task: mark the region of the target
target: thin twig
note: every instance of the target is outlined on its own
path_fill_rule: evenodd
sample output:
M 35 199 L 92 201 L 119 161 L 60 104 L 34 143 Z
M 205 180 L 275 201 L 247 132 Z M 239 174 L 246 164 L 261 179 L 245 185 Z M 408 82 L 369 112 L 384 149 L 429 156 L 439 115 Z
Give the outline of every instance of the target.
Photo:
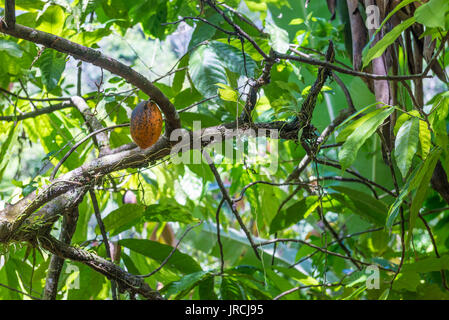
M 259 260 L 261 259 L 256 246 L 252 238 L 251 234 L 248 230 L 236 209 L 233 202 L 228 193 L 218 172 L 212 160 L 208 154 L 204 153 L 211 169 L 212 173 L 213 173 L 225 200 L 228 204 L 230 208 L 238 222 L 240 226 L 244 232 L 250 244 L 253 249 L 256 256 Z
M 162 268 L 169 260 L 177 250 L 177 249 L 185 236 L 194 228 L 197 227 L 202 224 L 202 221 L 201 221 L 196 224 L 187 228 L 180 238 L 175 246 L 170 253 L 162 262 L 159 267 L 154 270 L 151 272 L 145 275 L 136 275 L 139 277 L 143 278 L 147 278 L 153 275 L 162 269 Z
M 224 255 L 222 241 L 221 243 L 220 226 L 219 217 L 222 206 L 223 205 L 225 200 L 224 197 L 223 197 L 220 202 L 217 209 L 216 216 L 217 237 L 217 241 L 219 246 L 220 254 L 220 274 L 223 274 L 224 272 Z
M 286 238 L 285 239 L 281 238 L 282 239 L 276 239 L 264 241 L 256 244 L 255 246 L 257 247 L 269 245 L 273 244 L 277 242 L 291 242 L 300 243 L 304 245 L 308 246 L 326 254 L 332 255 L 346 260 L 351 260 L 351 258 L 347 256 L 331 251 L 325 249 L 303 240 Z M 372 265 L 372 263 L 365 262 L 354 258 L 352 258 L 353 260 L 362 265 L 366 265 L 367 266 Z M 394 270 L 388 269 L 378 265 L 379 269 L 390 272 L 394 272 Z
M 34 300 L 41 300 L 40 298 L 33 296 L 27 293 L 11 287 L 4 284 L 0 283 L 0 286 L 12 291 L 16 292 L 29 297 Z
M 111 251 L 105 227 L 101 217 L 101 215 L 96 196 L 94 191 L 91 189 L 89 192 L 93 207 L 98 226 L 100 230 L 105 247 L 106 251 L 106 256 L 112 263 L 113 261 Z M 112 296 L 113 300 L 117 300 L 117 285 L 115 281 L 111 279 L 111 286 Z

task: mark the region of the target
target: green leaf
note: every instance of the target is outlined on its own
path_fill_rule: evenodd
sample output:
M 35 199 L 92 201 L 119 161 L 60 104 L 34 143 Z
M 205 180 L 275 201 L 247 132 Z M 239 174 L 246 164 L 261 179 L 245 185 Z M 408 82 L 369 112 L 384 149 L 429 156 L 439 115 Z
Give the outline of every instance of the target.
M 172 87 L 175 94 L 178 94 L 182 90 L 185 79 L 185 78 L 187 71 L 188 70 L 184 69 L 183 70 L 176 72 L 173 80 Z M 189 55 L 185 55 L 180 61 L 178 65 L 178 69 L 186 68 L 188 67 Z
M 6 168 L 9 163 L 9 160 L 11 155 L 11 151 L 14 146 L 13 140 L 15 142 L 18 136 L 18 132 L 21 130 L 16 130 L 17 125 L 13 124 L 10 129 L 5 141 L 1 143 L 0 152 L 0 181 L 1 181 Z
M 412 17 L 398 25 L 389 32 L 371 48 L 364 54 L 363 59 L 363 68 L 367 67 L 372 60 L 377 58 L 381 56 L 387 48 L 389 46 L 394 43 L 395 40 L 399 37 L 401 33 L 415 23 L 415 19 L 416 18 Z
M 64 11 L 59 5 L 53 5 L 48 7 L 42 15 L 38 17 L 38 24 L 37 29 L 45 32 L 60 36 L 62 34 L 64 25 L 65 18 L 66 16 Z
M 220 289 L 221 299 L 224 300 L 244 300 L 245 298 L 244 293 L 243 295 L 243 290 L 239 282 L 230 277 L 223 277 Z
M 220 87 L 218 90 L 220 98 L 225 101 L 237 102 L 238 98 L 238 92 L 237 92 L 231 87 L 224 84 L 220 84 L 220 83 L 216 85 Z
M 124 239 L 119 241 L 119 244 L 135 252 L 157 261 L 160 263 L 166 259 L 173 249 L 171 246 L 162 244 L 158 242 L 144 239 Z M 182 253 L 177 249 L 170 258 L 165 266 L 169 268 L 178 270 L 182 273 L 187 274 L 202 271 L 201 267 L 199 265 L 190 255 Z
M 200 300 L 218 300 L 218 298 L 214 290 L 215 279 L 216 278 L 212 276 L 210 277 L 206 277 L 206 279 L 202 280 L 199 285 L 198 287 Z
M 343 129 L 339 133 L 336 139 L 337 144 L 338 143 L 345 142 L 347 138 L 351 135 L 352 132 L 359 127 L 371 117 L 375 116 L 383 111 L 383 109 L 378 109 L 370 113 L 366 116 L 364 116 L 354 121 Z
M 429 185 L 431 179 L 436 165 L 439 157 L 441 153 L 436 151 L 432 156 L 427 166 L 425 165 L 423 168 L 423 174 L 418 186 L 414 195 L 410 209 L 409 237 L 410 237 L 420 210 L 425 199 Z
M 211 25 L 204 23 L 199 22 L 196 26 L 192 34 L 191 39 L 189 43 L 188 50 L 191 50 L 204 41 L 207 41 L 213 38 L 216 33 L 217 29 Z M 214 25 L 218 25 L 223 19 L 217 12 L 206 19 Z
M 144 213 L 144 217 L 145 221 L 166 222 L 173 222 L 190 223 L 194 221 L 194 219 L 189 210 L 185 207 L 180 205 L 174 200 L 167 199 L 167 200 L 161 203 L 148 206 Z M 174 202 L 169 204 L 168 201 Z
M 45 2 L 40 0 L 16 0 L 15 3 L 16 10 L 20 10 L 34 12 L 32 11 L 42 10 L 45 4 Z M 4 9 L 5 4 L 5 0 L 0 0 L 0 4 Z
M 270 44 L 273 49 L 274 50 L 281 53 L 286 53 L 289 49 L 289 37 L 287 31 L 279 27 L 273 22 L 266 20 L 266 30 L 270 37 Z
M 394 14 L 401 9 L 412 3 L 418 1 L 416 0 L 403 0 L 390 12 L 373 35 L 372 37 L 371 35 L 371 39 L 375 39 L 374 38 L 377 34 Z M 370 40 L 370 44 L 372 41 L 373 40 Z
M 415 118 L 411 118 L 402 125 L 399 130 L 395 142 L 395 147 L 394 152 L 397 164 L 400 171 L 403 177 L 407 177 L 406 176 L 411 166 L 413 157 L 416 153 L 418 148 L 419 136 L 419 119 Z
M 398 135 L 397 134 L 401 126 L 408 120 L 412 117 L 416 117 L 419 118 L 420 116 L 419 111 L 417 110 L 412 110 L 412 111 L 405 113 L 403 113 L 397 118 L 394 129 L 394 135 Z
M 247 71 L 247 77 L 254 77 L 257 67 L 256 63 L 247 53 L 243 54 L 241 50 L 231 45 L 217 41 L 211 41 L 210 45 L 221 60 L 227 69 L 231 71 L 240 75 L 245 76 Z M 246 70 L 244 69 L 246 64 Z
M 407 180 L 402 189 L 399 195 L 396 199 L 394 203 L 390 206 L 386 223 L 387 228 L 391 229 L 398 214 L 399 214 L 399 210 L 404 200 L 408 195 L 411 192 L 418 188 L 424 180 L 428 172 L 432 171 L 435 167 L 439 157 L 441 153 L 441 149 L 435 148 L 421 165 L 414 170 Z
M 180 118 L 183 125 L 192 128 L 193 126 L 193 122 L 196 121 L 200 121 L 202 127 L 208 127 L 220 124 L 220 123 L 219 119 L 217 119 L 207 114 L 205 114 L 194 112 L 184 112 L 180 114 Z
M 375 199 L 375 198 L 363 192 L 353 189 L 341 186 L 332 186 L 331 188 L 343 194 L 347 195 L 352 202 L 353 206 L 349 205 L 354 212 L 355 213 L 379 225 L 383 225 L 387 216 L 388 207 L 383 201 Z M 342 201 L 348 203 L 342 197 L 338 195 L 332 194 L 337 200 Z
M 144 213 L 145 207 L 139 204 L 124 204 L 124 205 L 113 211 L 108 214 L 103 220 L 105 227 L 106 232 L 109 232 L 111 236 L 116 235 L 130 228 L 134 225 L 141 220 Z M 95 228 L 96 234 L 100 234 L 100 230 L 98 226 Z
M 419 138 L 421 149 L 421 156 L 424 161 L 427 157 L 430 151 L 432 145 L 431 140 L 431 131 L 430 131 L 426 122 L 420 119 L 419 124 Z
M 205 45 L 200 47 L 191 54 L 189 62 L 189 72 L 196 89 L 206 98 L 207 98 L 217 95 L 217 83 L 228 84 L 225 67 L 222 61 L 211 46 Z
M 374 112 L 367 115 L 368 119 L 364 122 L 350 134 L 346 141 L 343 145 L 338 155 L 342 170 L 346 170 L 355 160 L 359 149 L 364 143 L 377 129 L 384 121 L 387 117 L 391 115 L 395 108 L 385 108 L 381 113 Z
M 270 227 L 270 234 L 272 234 L 287 228 L 303 219 L 306 214 L 316 209 L 319 204 L 318 197 L 316 196 L 311 196 L 303 199 L 290 206 L 286 209 L 282 210 L 275 216 L 271 222 Z
M 10 56 L 14 58 L 21 58 L 23 54 L 22 48 L 16 43 L 15 42 L 3 39 L 0 39 L 0 52 L 4 52 Z
M 65 69 L 66 63 L 66 56 L 54 50 L 46 49 L 44 51 L 39 59 L 39 67 L 42 73 L 42 80 L 48 91 L 51 91 L 57 87 L 63 73 Z
M 180 280 L 172 282 L 168 284 L 163 288 L 162 293 L 169 297 L 176 294 L 175 299 L 177 300 L 183 298 L 187 294 L 194 288 L 207 278 L 211 278 L 210 272 L 205 271 L 201 271 L 183 276 Z
M 409 272 L 426 273 L 438 271 L 443 270 L 449 270 L 449 255 L 444 255 L 439 258 L 435 257 L 429 257 L 421 259 L 413 263 L 405 264 L 404 263 L 402 271 L 405 272 Z
M 416 21 L 430 28 L 445 28 L 445 17 L 449 9 L 449 2 L 446 0 L 430 0 L 429 2 L 421 6 L 415 11 L 415 15 Z
M 93 31 L 87 31 L 76 33 L 74 36 L 70 37 L 70 40 L 76 43 L 89 47 L 99 42 L 99 41 L 112 33 L 112 31 L 105 28 L 101 28 Z
M 396 290 L 402 290 L 404 289 L 409 291 L 416 292 L 417 288 L 421 282 L 421 278 L 418 273 L 414 272 L 406 272 L 402 271 L 404 272 L 399 273 L 392 287 Z

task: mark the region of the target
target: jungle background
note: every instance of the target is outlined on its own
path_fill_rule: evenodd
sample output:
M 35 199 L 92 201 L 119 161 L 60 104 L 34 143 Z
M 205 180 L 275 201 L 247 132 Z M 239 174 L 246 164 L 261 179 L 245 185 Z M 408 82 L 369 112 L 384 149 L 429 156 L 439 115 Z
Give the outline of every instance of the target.
M 0 299 L 190 299 L 195 300 L 218 299 L 448 299 L 449 242 L 448 121 L 449 106 L 448 75 L 449 3 L 445 0 L 342 0 L 229 0 L 171 1 L 79 0 L 0 0 L 0 265 Z M 155 145 L 142 151 L 131 140 L 129 125 L 131 111 L 139 102 L 150 99 L 157 103 L 164 116 L 164 133 Z M 170 151 L 177 143 L 169 140 L 170 134 L 182 127 L 191 140 L 202 139 L 201 148 L 186 152 L 194 158 L 211 143 L 209 134 L 224 138 L 223 146 L 208 153 L 215 163 L 172 163 Z M 259 136 L 269 154 L 251 155 L 249 129 L 277 129 L 277 148 L 269 149 L 271 137 Z M 226 158 L 225 145 L 244 155 L 241 161 Z M 270 160 L 278 163 L 276 171 L 268 170 Z M 203 130 L 195 131 L 194 121 L 200 121 Z

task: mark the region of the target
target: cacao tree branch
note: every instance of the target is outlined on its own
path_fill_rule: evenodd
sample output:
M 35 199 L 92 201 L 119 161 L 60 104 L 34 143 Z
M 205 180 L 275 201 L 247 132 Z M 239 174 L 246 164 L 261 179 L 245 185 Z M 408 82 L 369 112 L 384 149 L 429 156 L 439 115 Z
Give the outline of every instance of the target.
M 142 279 L 128 273 L 110 261 L 108 261 L 100 257 L 95 254 L 82 249 L 71 246 L 64 243 L 47 234 L 43 236 L 38 236 L 38 241 L 43 248 L 52 253 L 63 258 L 82 263 L 90 267 L 96 271 L 104 275 L 108 278 L 116 281 L 120 287 L 125 289 L 132 294 L 137 293 L 150 300 L 161 300 L 163 299 L 159 292 L 153 289 Z
M 289 122 L 279 121 L 268 123 L 259 123 L 239 125 L 235 122 L 207 128 L 194 132 L 185 132 L 181 142 L 173 144 L 164 136 L 148 149 L 142 150 L 134 148 L 132 144 L 112 150 L 111 154 L 93 160 L 63 175 L 48 185 L 36 190 L 14 204 L 0 211 L 0 242 L 7 242 L 26 219 L 42 206 L 75 187 L 82 187 L 94 185 L 104 176 L 112 172 L 132 167 L 142 167 L 153 161 L 161 159 L 169 155 L 172 150 L 186 151 L 207 146 L 215 141 L 214 137 L 220 137 L 221 141 L 243 135 L 253 135 L 270 137 L 270 130 L 276 130 L 279 134 L 271 138 L 290 139 L 296 140 L 298 129 L 294 126 L 289 126 Z

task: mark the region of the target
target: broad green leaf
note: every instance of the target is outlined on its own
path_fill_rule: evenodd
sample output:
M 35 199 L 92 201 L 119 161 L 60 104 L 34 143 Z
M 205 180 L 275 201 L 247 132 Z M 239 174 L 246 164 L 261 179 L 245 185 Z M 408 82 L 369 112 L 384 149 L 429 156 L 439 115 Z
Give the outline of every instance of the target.
M 415 118 L 411 118 L 402 125 L 399 130 L 397 136 L 395 140 L 395 146 L 394 153 L 398 167 L 403 177 L 406 176 L 411 166 L 413 157 L 416 153 L 418 148 L 419 136 L 419 119 Z
M 6 263 L 0 270 L 0 283 L 8 285 L 10 287 L 16 288 L 20 288 L 19 281 L 16 268 L 14 264 L 10 263 Z M 0 290 L 1 298 L 7 300 L 20 300 L 23 298 L 21 294 L 17 292 L 10 290 L 7 288 L 0 286 Z
M 266 30 L 267 32 L 270 36 L 270 44 L 274 50 L 280 53 L 286 53 L 289 49 L 289 37 L 287 31 L 279 27 L 273 22 L 266 20 Z
M 178 69 L 184 69 L 175 73 L 175 75 L 173 79 L 172 87 L 174 92 L 177 94 L 182 90 L 185 79 L 186 74 L 187 72 L 186 68 L 188 67 L 189 55 L 185 55 L 180 61 L 178 65 Z
M 399 37 L 401 33 L 415 23 L 415 19 L 416 18 L 412 17 L 403 22 L 394 28 L 389 32 L 371 48 L 367 51 L 366 56 L 364 53 L 363 62 L 364 69 L 372 60 L 377 58 L 381 56 L 387 48 L 389 46 L 394 43 L 395 40 Z
M 193 289 L 197 286 L 203 281 L 207 278 L 211 278 L 211 274 L 207 271 L 201 271 L 186 275 L 179 280 L 172 282 L 168 284 L 163 288 L 162 293 L 168 297 L 173 296 L 171 295 L 176 295 L 174 299 L 181 299 Z
M 387 228 L 391 229 L 397 216 L 398 216 L 400 208 L 404 200 L 408 195 L 411 192 L 417 189 L 423 181 L 427 173 L 433 170 L 441 153 L 441 149 L 434 149 L 429 155 L 423 163 L 414 170 L 407 180 L 402 189 L 399 195 L 396 199 L 394 203 L 390 206 L 386 223 Z
M 16 142 L 20 129 L 16 129 L 17 125 L 13 124 L 10 128 L 7 136 L 5 140 L 1 142 L 0 151 L 0 181 L 2 180 L 4 172 L 10 161 L 11 151 L 14 146 L 15 141 Z
M 421 278 L 418 273 L 414 272 L 406 272 L 402 271 L 402 272 L 398 274 L 392 287 L 396 290 L 402 290 L 404 289 L 409 291 L 416 292 L 417 288 L 421 282 Z
M 398 135 L 397 134 L 401 126 L 412 117 L 420 117 L 419 111 L 417 110 L 412 110 L 412 111 L 405 113 L 403 113 L 397 118 L 394 129 L 394 135 Z
M 318 196 L 311 196 L 303 199 L 299 201 L 285 209 L 281 210 L 272 220 L 270 226 L 270 234 L 274 233 L 287 228 L 303 219 L 305 214 L 312 211 L 319 205 Z
M 150 205 L 147 208 L 144 213 L 144 217 L 145 221 L 166 222 L 173 222 L 190 223 L 194 221 L 194 219 L 189 210 L 185 207 L 180 205 L 174 200 L 167 199 L 167 200 L 162 202 L 162 203 Z M 170 200 L 174 203 L 169 203 Z
M 424 161 L 427 157 L 430 151 L 432 145 L 431 140 L 431 131 L 430 131 L 426 122 L 420 119 L 419 124 L 419 138 L 421 149 L 421 156 Z
M 337 128 L 338 129 L 346 126 L 346 124 L 352 122 L 353 120 L 354 119 L 363 113 L 367 111 L 376 106 L 379 106 L 377 109 L 381 109 L 386 105 L 380 102 L 377 102 L 367 106 L 353 114 L 341 123 Z M 381 106 L 379 105 L 383 105 Z
M 383 111 L 383 109 L 377 109 L 371 113 L 358 119 L 354 121 L 343 129 L 339 133 L 336 139 L 336 142 L 340 143 L 346 141 L 346 139 L 350 136 L 352 132 L 359 127 L 366 121 L 371 117 L 375 116 Z
M 4 52 L 10 56 L 14 58 L 21 58 L 23 54 L 22 48 L 16 43 L 15 42 L 3 39 L 0 39 L 0 52 Z
M 220 291 L 222 301 L 223 300 L 244 300 L 245 296 L 243 292 L 243 288 L 241 286 L 239 282 L 230 277 L 223 277 L 222 279 Z
M 189 65 L 189 72 L 196 89 L 206 98 L 212 97 L 217 95 L 217 83 L 228 84 L 225 67 L 223 62 L 212 47 L 208 45 L 204 45 L 195 50 L 190 56 Z
M 20 10 L 33 12 L 39 10 L 43 9 L 45 2 L 40 0 L 16 0 L 15 3 L 16 10 Z M 4 8 L 5 4 L 5 0 L 0 0 L 0 6 Z
M 23 70 L 18 62 L 17 58 L 10 55 L 5 52 L 7 51 L 0 51 L 0 62 L 1 60 L 0 69 L 0 74 L 6 75 L 19 76 L 23 71 Z M 9 83 L 9 79 L 7 83 L 8 85 Z
M 99 41 L 112 33 L 112 31 L 104 28 L 102 28 L 92 31 L 86 31 L 78 33 L 77 32 L 74 36 L 70 37 L 70 40 L 74 42 L 85 46 L 90 47 L 93 45 L 98 43 Z
M 435 257 L 430 257 L 424 258 L 412 263 L 404 264 L 402 271 L 405 272 L 410 272 L 425 273 L 443 270 L 449 270 L 449 255 L 444 255 L 439 258 Z
M 161 263 L 166 259 L 173 249 L 171 246 L 162 244 L 158 242 L 144 239 L 124 239 L 119 241 L 119 244 L 135 252 L 157 261 Z M 188 274 L 200 271 L 202 270 L 198 263 L 193 259 L 190 255 L 182 253 L 178 250 L 177 249 L 173 255 L 170 258 L 165 266 L 169 268 L 179 270 L 181 273 Z
M 405 7 L 414 2 L 416 2 L 419 0 L 403 0 L 390 12 L 373 35 L 371 38 L 373 39 L 377 34 L 394 14 L 401 9 Z M 372 39 L 370 42 L 371 43 Z
M 445 28 L 445 17 L 449 9 L 449 2 L 445 0 L 430 0 L 429 2 L 424 4 L 418 8 L 415 12 L 416 21 L 430 28 Z
M 225 101 L 237 102 L 238 98 L 238 92 L 237 92 L 231 87 L 220 83 L 216 85 L 220 87 L 218 90 L 220 98 Z
M 437 163 L 440 153 L 436 151 L 432 156 L 428 165 L 424 167 L 425 171 L 423 172 L 422 179 L 418 182 L 419 184 L 414 195 L 410 209 L 410 213 L 409 236 L 410 237 L 420 210 L 427 194 L 427 190 L 429 189 L 429 184 L 433 174 L 434 169 Z
M 41 16 L 39 16 L 38 21 L 37 29 L 45 32 L 60 36 L 62 34 L 66 15 L 63 9 L 57 5 L 49 6 Z
M 125 204 L 117 209 L 109 213 L 103 220 L 106 232 L 109 232 L 111 236 L 117 235 L 123 231 L 129 229 L 139 221 L 141 220 L 145 210 L 145 206 L 138 204 Z M 97 234 L 101 234 L 98 225 L 95 230 Z
M 384 121 L 387 117 L 391 115 L 395 108 L 385 108 L 381 113 L 369 114 L 365 116 L 369 118 L 364 122 L 350 134 L 346 141 L 343 145 L 338 155 L 342 170 L 346 170 L 355 160 L 359 149 L 364 143 L 377 129 Z
M 243 76 L 247 75 L 249 78 L 254 77 L 257 68 L 257 64 L 255 62 L 247 53 L 243 54 L 242 50 L 235 47 L 231 45 L 217 41 L 211 41 L 210 45 L 221 60 L 227 69 L 233 72 Z
M 217 29 L 214 27 L 206 23 L 199 22 L 196 25 L 191 38 L 188 46 L 188 50 L 192 50 L 201 43 L 209 40 L 213 38 L 216 33 Z M 217 13 L 207 18 L 208 21 L 215 25 L 219 25 L 223 18 Z
M 200 300 L 218 300 L 218 298 L 214 290 L 215 281 L 215 277 L 211 276 L 212 277 L 207 277 L 199 283 L 198 288 L 199 296 Z
M 180 118 L 183 125 L 192 128 L 193 126 L 194 121 L 200 121 L 202 129 L 203 128 L 208 127 L 220 124 L 220 123 L 219 119 L 217 119 L 207 114 L 205 114 L 194 112 L 184 112 L 180 114 Z
M 332 186 L 332 190 L 333 189 L 343 194 L 347 195 L 353 204 L 352 210 L 357 214 L 379 225 L 383 225 L 387 216 L 388 207 L 383 201 L 375 199 L 374 197 L 365 193 L 351 188 L 340 186 Z M 341 195 L 337 194 L 333 194 L 332 196 L 335 196 L 337 200 L 345 202 L 345 200 L 341 199 Z
M 38 61 L 39 61 L 39 67 L 42 73 L 42 80 L 48 91 L 51 91 L 57 87 L 63 73 L 65 69 L 66 63 L 66 56 L 54 50 L 46 49 L 42 54 Z

